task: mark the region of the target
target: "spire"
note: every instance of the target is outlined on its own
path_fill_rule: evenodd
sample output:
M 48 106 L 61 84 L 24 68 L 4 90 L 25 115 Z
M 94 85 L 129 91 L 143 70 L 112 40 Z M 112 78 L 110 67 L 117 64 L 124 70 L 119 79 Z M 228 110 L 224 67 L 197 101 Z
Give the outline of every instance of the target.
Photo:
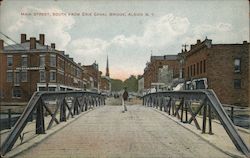
M 109 77 L 109 66 L 108 57 L 107 55 L 107 59 L 106 72 L 106 76 Z

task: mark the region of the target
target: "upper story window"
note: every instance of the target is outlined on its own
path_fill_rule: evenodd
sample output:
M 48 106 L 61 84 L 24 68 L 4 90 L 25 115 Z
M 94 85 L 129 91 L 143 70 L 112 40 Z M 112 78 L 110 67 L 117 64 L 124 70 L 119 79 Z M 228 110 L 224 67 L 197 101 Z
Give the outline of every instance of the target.
M 50 70 L 50 81 L 56 81 L 56 70 Z
M 27 67 L 28 63 L 28 59 L 27 55 L 22 55 L 21 66 L 23 67 Z
M 7 65 L 8 67 L 12 67 L 13 65 L 13 56 L 12 55 L 8 55 L 7 58 Z
M 56 55 L 55 54 L 51 54 L 50 57 L 50 66 L 52 67 L 56 67 Z
M 21 98 L 21 89 L 19 87 L 15 87 L 14 89 L 13 87 L 12 93 L 12 97 L 15 98 Z
M 44 67 L 45 65 L 45 55 L 40 55 L 40 67 Z
M 21 84 L 20 83 L 20 78 L 21 80 L 20 76 L 20 72 L 16 71 L 18 72 L 15 72 L 14 80 L 14 84 L 17 85 Z
M 202 68 L 203 62 L 204 61 L 200 61 L 200 73 L 202 73 L 203 67 Z
M 234 59 L 234 72 L 239 73 L 241 70 L 241 59 L 237 58 L 238 59 Z
M 234 82 L 234 88 L 236 89 L 240 89 L 241 87 L 241 79 L 235 79 Z
M 7 70 L 7 82 L 13 82 L 13 72 L 9 70 L 8 72 Z
M 21 74 L 21 81 L 23 82 L 27 82 L 27 71 L 22 71 Z
M 206 70 L 206 60 L 203 60 L 203 71 L 205 74 Z
M 197 64 L 197 75 L 199 75 L 199 67 L 200 69 L 199 65 L 199 61 Z
M 40 82 L 45 82 L 46 80 L 46 72 L 44 70 L 40 70 Z

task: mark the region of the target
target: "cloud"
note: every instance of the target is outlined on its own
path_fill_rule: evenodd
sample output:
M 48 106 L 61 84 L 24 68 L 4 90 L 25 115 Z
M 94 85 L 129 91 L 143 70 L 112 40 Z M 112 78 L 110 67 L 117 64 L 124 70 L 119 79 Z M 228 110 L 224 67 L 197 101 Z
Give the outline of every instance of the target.
M 80 39 L 73 40 L 70 42 L 67 49 L 73 57 L 78 58 L 76 59 L 84 64 L 92 64 L 95 60 L 99 61 L 104 58 L 107 54 L 106 53 L 106 49 L 107 49 L 109 44 L 108 42 L 98 38 L 78 38 Z
M 178 37 L 186 33 L 188 30 L 190 23 L 187 17 L 179 17 L 175 16 L 172 14 L 168 14 L 163 16 L 156 19 L 150 21 L 145 25 L 143 29 L 144 29 L 143 35 L 139 36 L 140 35 L 134 35 L 127 37 L 124 35 L 119 35 L 115 36 L 111 42 L 111 43 L 116 44 L 122 46 L 135 45 L 135 44 L 140 46 L 143 47 L 147 46 L 148 47 L 156 47 L 158 48 L 163 47 L 170 43 L 174 42 Z
M 187 38 L 189 42 L 194 41 L 197 39 L 203 39 L 206 37 L 213 40 L 213 42 L 218 43 L 232 43 L 242 41 L 244 40 L 244 30 L 234 29 L 233 25 L 228 23 L 224 23 L 220 22 L 221 23 L 211 24 L 202 24 L 197 26 L 192 29 L 192 35 L 188 37 Z
M 39 33 L 45 33 L 46 37 L 46 40 L 47 44 L 52 43 L 56 43 L 57 47 L 61 50 L 65 49 L 68 44 L 71 40 L 71 36 L 68 32 L 73 26 L 75 23 L 74 17 L 66 16 L 23 16 L 16 12 L 18 11 L 13 11 L 15 15 L 20 15 L 18 16 L 11 16 L 16 20 L 12 20 L 10 21 L 6 20 L 7 23 L 4 25 L 8 26 L 6 32 L 12 37 L 16 37 L 16 34 L 24 33 L 28 33 L 28 36 L 38 36 Z M 54 7 L 44 8 L 38 8 L 30 6 L 29 6 L 22 8 L 21 13 L 64 13 L 62 12 L 64 11 L 59 8 Z
M 168 14 L 161 17 L 156 18 L 146 23 L 142 29 L 145 31 L 140 35 L 136 34 L 129 36 L 123 34 L 119 34 L 115 36 L 108 40 L 97 38 L 81 38 L 73 40 L 69 43 L 67 49 L 74 58 L 78 60 L 84 64 L 92 64 L 96 60 L 100 65 L 101 70 L 105 72 L 106 61 L 106 57 L 109 53 L 110 59 L 111 73 L 111 77 L 124 79 L 132 74 L 136 75 L 142 72 L 144 68 L 145 64 L 149 57 L 149 56 L 144 53 L 150 53 L 151 49 L 163 50 L 169 45 L 175 43 L 176 40 L 182 36 L 188 31 L 190 23 L 186 17 L 177 17 L 172 14 Z

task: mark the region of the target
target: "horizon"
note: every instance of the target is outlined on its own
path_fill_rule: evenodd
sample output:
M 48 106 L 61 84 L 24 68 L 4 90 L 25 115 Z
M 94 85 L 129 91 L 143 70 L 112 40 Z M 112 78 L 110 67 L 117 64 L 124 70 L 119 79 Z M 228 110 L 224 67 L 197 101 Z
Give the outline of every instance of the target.
M 106 74 L 106 63 L 107 55 L 109 58 L 109 71 L 111 79 L 119 79 L 123 81 L 133 75 L 142 75 L 147 62 L 150 61 L 150 55 L 177 55 L 181 50 L 183 44 L 195 44 L 197 39 L 204 40 L 205 38 L 212 39 L 213 44 L 218 44 L 241 43 L 245 40 L 249 42 L 249 5 L 247 0 L 236 1 L 170 1 L 102 1 L 97 1 L 93 2 L 89 1 L 42 1 L 32 0 L 26 2 L 11 0 L 1 2 L 0 10 L 1 14 L 0 16 L 4 23 L 1 23 L 1 31 L 19 43 L 21 33 L 26 33 L 28 37 L 37 37 L 41 33 L 45 33 L 45 43 L 49 45 L 52 43 L 56 43 L 56 49 L 64 51 L 72 57 L 76 63 L 80 62 L 84 65 L 90 65 L 96 61 L 99 66 L 99 70 Z M 6 42 L 10 43 L 12 42 L 0 35 Z

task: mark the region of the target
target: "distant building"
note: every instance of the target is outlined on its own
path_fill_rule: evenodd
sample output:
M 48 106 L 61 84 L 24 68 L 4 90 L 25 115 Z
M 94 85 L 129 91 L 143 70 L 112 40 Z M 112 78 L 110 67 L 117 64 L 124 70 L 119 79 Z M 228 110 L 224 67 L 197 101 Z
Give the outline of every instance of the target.
M 101 72 L 100 74 L 101 78 L 100 79 L 100 90 L 102 93 L 109 94 L 111 93 L 111 81 L 109 71 L 109 65 L 108 56 L 107 58 L 106 72 L 105 76 L 101 76 Z
M 144 71 L 143 78 L 144 76 L 144 88 L 145 90 L 149 90 L 153 87 L 151 86 L 163 86 L 166 84 L 162 83 L 163 79 L 165 83 L 166 80 L 162 78 L 162 75 L 166 75 L 165 68 L 167 68 L 163 66 L 168 66 L 168 71 L 172 71 L 173 72 L 171 77 L 169 78 L 178 78 L 179 76 L 179 68 L 177 55 L 166 55 L 162 56 L 151 56 L 150 62 L 148 62 Z M 164 74 L 161 74 L 162 73 Z
M 169 66 L 167 65 L 162 65 L 164 66 L 157 71 L 159 71 L 158 76 L 158 81 L 159 83 L 163 83 L 164 84 L 164 88 L 169 89 L 171 89 L 172 84 L 173 80 L 173 69 L 169 69 Z
M 138 92 L 139 96 L 143 96 L 144 94 L 144 77 L 143 76 L 139 76 L 138 79 Z
M 95 61 L 93 64 L 89 65 L 83 65 L 82 67 L 84 70 L 83 78 L 87 81 L 86 88 L 87 89 L 91 91 L 93 91 L 98 92 L 99 90 L 99 82 L 100 78 L 99 71 L 99 67 L 97 63 Z
M 1 104 L 7 104 L 11 102 L 16 104 L 23 102 L 27 102 L 35 91 L 55 91 L 78 90 L 82 90 L 85 84 L 82 78 L 83 73 L 83 69 L 80 64 L 75 63 L 72 58 L 71 58 L 62 51 L 56 50 L 55 44 L 53 43 L 49 46 L 45 44 L 45 35 L 40 33 L 38 41 L 35 37 L 31 37 L 30 39 L 26 39 L 26 34 L 21 34 L 21 43 L 12 45 L 4 46 L 4 41 L 0 40 L 0 73 L 1 78 L 0 83 L 0 88 Z
M 202 89 L 206 88 L 213 89 L 222 103 L 225 104 L 229 104 L 245 106 L 250 106 L 250 83 L 249 76 L 250 72 L 249 57 L 249 50 L 250 44 L 244 40 L 243 44 L 212 44 L 212 40 L 206 39 L 203 41 L 197 40 L 197 43 L 195 45 L 191 45 L 191 49 L 189 51 L 185 51 L 179 54 L 180 58 L 183 63 L 180 68 L 184 73 L 183 77 L 186 83 L 186 89 Z

